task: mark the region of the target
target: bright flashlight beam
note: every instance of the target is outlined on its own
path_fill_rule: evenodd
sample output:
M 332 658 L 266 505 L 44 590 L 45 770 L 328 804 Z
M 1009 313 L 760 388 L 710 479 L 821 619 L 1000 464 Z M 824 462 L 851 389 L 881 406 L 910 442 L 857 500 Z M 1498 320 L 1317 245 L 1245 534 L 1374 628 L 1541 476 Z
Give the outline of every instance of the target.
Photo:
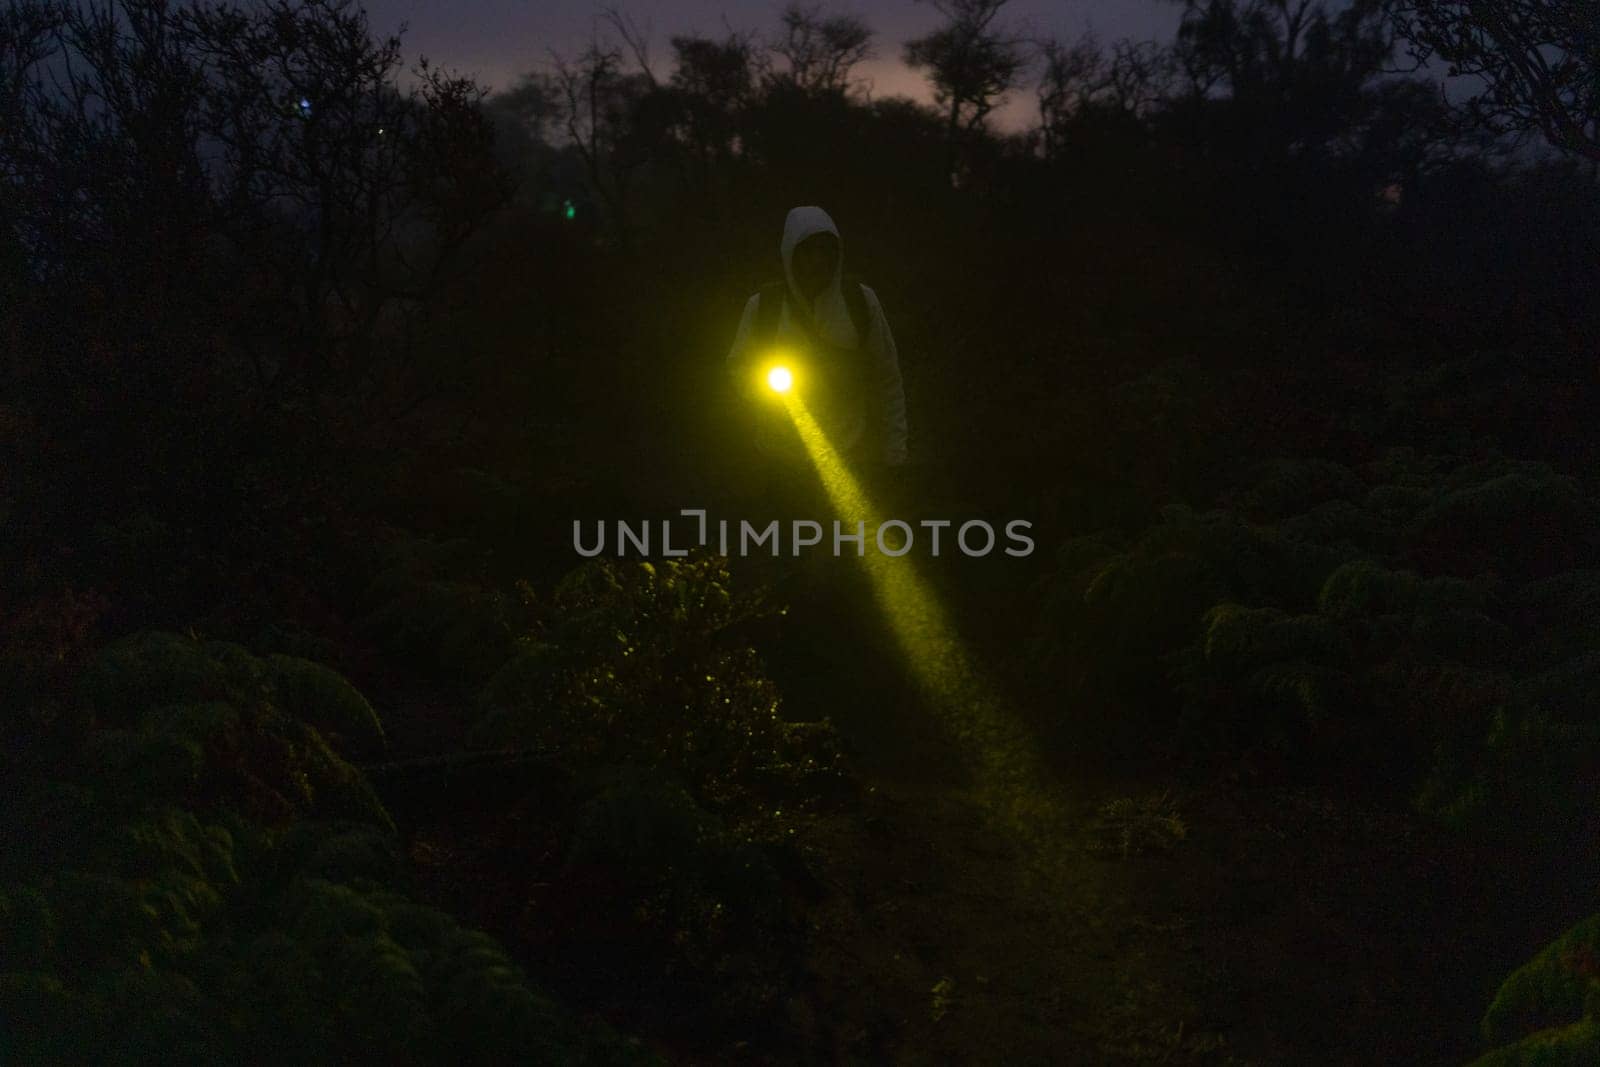
M 876 599 L 917 681 L 942 713 L 952 734 L 980 759 L 984 789 L 1000 791 L 989 798 L 1012 810 L 1025 801 L 1023 784 L 1037 781 L 1033 746 L 1021 724 L 997 705 L 995 689 L 982 681 L 964 645 L 934 593 L 909 556 L 888 557 L 870 547 L 859 559 L 866 568 Z M 864 522 L 866 545 L 875 547 L 878 523 L 861 488 L 798 396 L 785 395 L 785 404 L 839 518 L 851 533 Z
M 785 393 L 789 391 L 793 383 L 792 374 L 788 368 L 780 366 L 771 369 L 767 376 L 767 382 L 770 388 L 779 393 Z
M 1003 703 L 999 690 L 982 677 L 930 587 L 919 574 L 909 555 L 890 557 L 868 548 L 860 557 L 879 605 L 930 709 L 972 762 L 972 780 L 963 790 L 977 805 L 996 834 L 1018 846 L 1017 892 L 1039 904 L 1033 935 L 1051 958 L 1070 960 L 1083 948 L 1083 916 L 1059 909 L 1063 897 L 1100 901 L 1116 900 L 1113 890 L 1102 885 L 1103 869 L 1084 862 L 1076 828 L 1088 813 L 1042 764 L 1035 741 L 1024 722 Z M 797 395 L 785 392 L 782 398 L 836 512 L 852 535 L 863 522 L 865 546 L 876 546 L 877 524 L 863 491 Z

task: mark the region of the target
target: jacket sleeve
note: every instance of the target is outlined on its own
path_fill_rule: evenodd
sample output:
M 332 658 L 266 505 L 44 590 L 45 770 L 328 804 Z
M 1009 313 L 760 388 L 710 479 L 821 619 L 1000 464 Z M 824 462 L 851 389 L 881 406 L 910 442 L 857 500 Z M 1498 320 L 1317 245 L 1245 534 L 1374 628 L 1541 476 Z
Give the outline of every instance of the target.
M 864 286 L 863 290 L 871 310 L 873 343 L 869 346 L 872 359 L 869 376 L 878 427 L 882 461 L 891 466 L 905 464 L 907 457 L 907 423 L 906 406 L 896 344 L 885 314 L 874 290 Z
M 746 364 L 750 356 L 748 348 L 755 323 L 755 319 L 760 298 L 759 293 L 750 297 L 745 306 L 731 347 L 726 358 L 726 365 L 730 373 L 738 373 Z

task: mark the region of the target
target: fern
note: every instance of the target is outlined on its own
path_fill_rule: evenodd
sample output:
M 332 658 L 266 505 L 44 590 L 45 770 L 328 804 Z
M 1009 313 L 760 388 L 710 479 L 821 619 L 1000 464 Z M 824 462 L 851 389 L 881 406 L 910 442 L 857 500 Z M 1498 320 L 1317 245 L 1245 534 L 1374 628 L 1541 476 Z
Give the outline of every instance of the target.
M 596 1044 L 563 1016 L 490 939 L 404 897 L 399 838 L 364 777 L 332 748 L 312 722 L 376 725 L 368 704 L 335 673 L 300 660 L 255 658 L 241 648 L 167 634 L 142 634 L 113 644 L 88 669 L 80 687 L 107 724 L 91 733 L 77 759 L 52 770 L 81 781 L 20 781 L 0 826 L 0 945 L 0 1054 L 8 1061 L 198 1064 L 228 1062 L 500 1063 L 512 1059 L 567 1063 L 643 1061 L 637 1051 L 610 1036 Z
M 366 699 L 338 673 L 320 664 L 290 656 L 273 655 L 265 659 L 266 677 L 274 701 L 283 712 L 315 727 L 341 742 L 352 754 L 369 757 L 381 752 L 385 744 L 384 731 L 376 713 Z
M 1600 915 L 1590 917 L 1571 928 L 1505 979 L 1480 1023 L 1486 1042 L 1503 1047 L 1478 1062 L 1513 1064 L 1591 1062 L 1600 1051 L 1600 1018 Z

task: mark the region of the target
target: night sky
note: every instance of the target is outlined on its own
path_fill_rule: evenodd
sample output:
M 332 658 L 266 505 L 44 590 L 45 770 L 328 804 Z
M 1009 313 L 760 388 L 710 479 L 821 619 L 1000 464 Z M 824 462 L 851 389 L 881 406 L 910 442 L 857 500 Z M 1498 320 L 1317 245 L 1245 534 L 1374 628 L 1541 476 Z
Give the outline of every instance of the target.
M 589 34 L 601 4 L 591 0 L 459 0 L 448 4 L 430 0 L 368 0 L 367 6 L 375 32 L 390 32 L 404 22 L 410 26 L 404 40 L 407 59 L 423 54 L 436 63 L 467 73 L 493 88 L 504 88 L 523 72 L 545 62 L 551 48 L 570 54 L 578 50 Z M 1152 0 L 1013 0 L 1004 13 L 1009 24 L 1031 36 L 1073 39 L 1090 27 L 1107 43 L 1122 37 L 1163 39 L 1171 35 L 1180 10 L 1178 5 Z M 653 59 L 659 73 L 665 73 L 671 35 L 696 31 L 713 37 L 723 32 L 723 19 L 737 30 L 773 31 L 784 0 L 633 0 L 617 5 L 651 31 Z M 931 5 L 908 0 L 839 0 L 824 5 L 827 11 L 858 14 L 875 30 L 879 57 L 862 69 L 873 81 L 874 96 L 926 95 L 925 81 L 900 63 L 901 42 L 924 33 L 941 19 Z M 1016 118 L 1024 114 L 1031 92 L 1024 89 L 1008 111 Z

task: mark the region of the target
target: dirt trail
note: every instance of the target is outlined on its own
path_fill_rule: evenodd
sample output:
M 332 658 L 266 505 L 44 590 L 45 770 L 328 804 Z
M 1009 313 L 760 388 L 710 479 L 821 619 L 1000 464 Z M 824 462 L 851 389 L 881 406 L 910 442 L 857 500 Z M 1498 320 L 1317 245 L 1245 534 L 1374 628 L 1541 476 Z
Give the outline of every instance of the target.
M 801 710 L 824 710 L 850 744 L 868 793 L 862 809 L 819 821 L 807 857 L 831 893 L 812 911 L 810 997 L 792 1007 L 798 1029 L 812 1038 L 793 1062 L 1040 1064 L 1462 1063 L 1477 1052 L 1476 1020 L 1500 976 L 1535 946 L 1508 947 L 1484 917 L 1494 913 L 1495 887 L 1447 836 L 1402 810 L 1310 790 L 1210 783 L 1180 796 L 1187 835 L 1171 849 L 1127 856 L 1110 847 L 1099 810 L 1110 800 L 1153 793 L 1152 784 L 1078 779 L 1040 760 L 1027 727 L 932 609 L 914 621 L 913 637 L 894 634 L 887 608 L 923 611 L 914 597 L 888 598 L 866 585 L 833 590 L 800 609 L 792 629 L 829 638 L 774 666 L 780 685 Z M 1464 966 L 1439 973 L 1440 938 L 1457 938 Z
M 869 791 L 863 812 L 818 824 L 808 855 L 831 893 L 812 915 L 810 1001 L 792 1005 L 793 1021 L 823 1058 L 837 1062 L 1006 1063 L 1220 1062 L 1220 1040 L 1196 1024 L 1195 989 L 1174 989 L 1174 982 L 1201 978 L 1181 921 L 1149 918 L 1134 868 L 1103 854 L 1094 828 L 1098 797 L 1089 788 L 1073 793 L 1041 765 L 1024 722 L 1003 704 L 944 617 L 931 590 L 897 559 L 898 572 L 835 588 L 798 608 L 790 627 L 804 636 L 773 665 L 791 712 L 825 710 L 847 738 Z

